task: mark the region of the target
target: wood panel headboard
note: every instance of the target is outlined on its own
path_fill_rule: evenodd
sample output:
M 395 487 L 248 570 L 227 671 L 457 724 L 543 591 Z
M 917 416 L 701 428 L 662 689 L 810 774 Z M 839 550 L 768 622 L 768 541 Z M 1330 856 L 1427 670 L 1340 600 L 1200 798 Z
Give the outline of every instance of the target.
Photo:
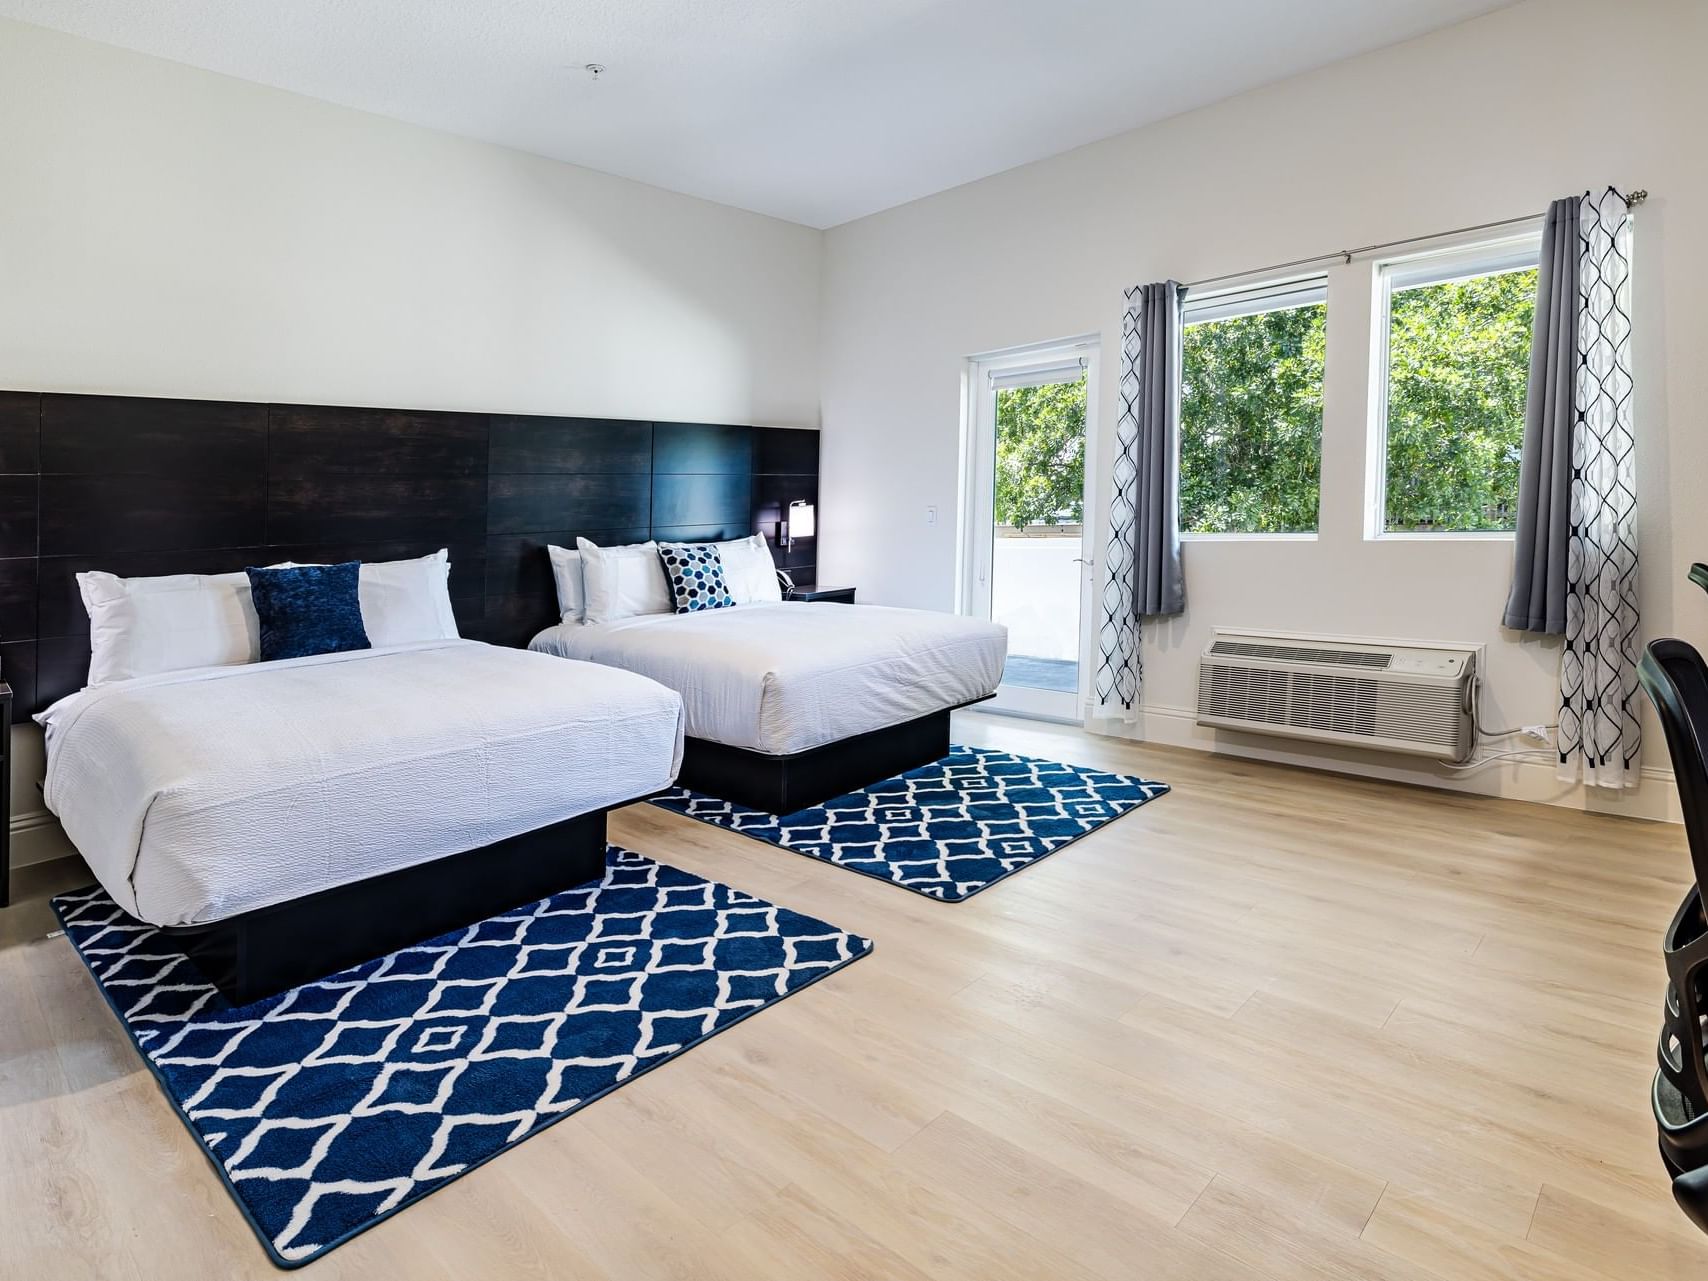
M 0 676 L 12 684 L 19 709 L 34 711 L 83 686 L 89 658 L 88 623 L 74 575 L 95 568 L 127 576 L 226 571 L 284 560 L 398 559 L 450 548 L 452 602 L 464 636 L 518 646 L 558 617 L 545 545 L 571 544 L 577 535 L 608 544 L 658 538 L 686 541 L 771 533 L 791 501 L 818 499 L 818 432 L 810 429 L 0 391 Z M 817 543 L 804 539 L 776 553 L 779 564 L 807 581 L 813 577 Z

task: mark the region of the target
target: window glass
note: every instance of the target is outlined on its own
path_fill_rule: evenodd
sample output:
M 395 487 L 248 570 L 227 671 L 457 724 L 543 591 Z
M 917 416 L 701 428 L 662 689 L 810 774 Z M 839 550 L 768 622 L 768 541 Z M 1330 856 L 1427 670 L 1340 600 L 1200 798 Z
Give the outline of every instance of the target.
M 1230 295 L 1188 300 L 1184 315 L 1181 418 L 1180 527 L 1184 533 L 1314 533 L 1318 520 L 1326 333 L 1326 285 L 1321 278 Z
M 1385 368 L 1379 370 L 1384 453 L 1382 527 L 1386 532 L 1459 533 L 1512 531 L 1515 527 L 1537 269 L 1532 248 L 1525 263 L 1512 264 L 1510 250 L 1494 268 L 1460 258 L 1431 272 L 1428 267 L 1384 268 L 1387 311 L 1377 321 L 1386 327 Z

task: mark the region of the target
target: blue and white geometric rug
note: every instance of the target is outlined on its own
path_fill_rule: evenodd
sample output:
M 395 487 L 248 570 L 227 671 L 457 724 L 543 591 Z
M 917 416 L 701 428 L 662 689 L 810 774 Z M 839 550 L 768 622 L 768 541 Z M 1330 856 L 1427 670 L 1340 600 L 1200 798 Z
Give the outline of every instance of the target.
M 162 934 L 122 913 L 99 887 L 61 896 L 53 904 L 70 938 L 149 1066 L 237 1200 L 275 1264 L 299 1266 L 637 1076 L 870 951 L 868 939 L 612 846 L 604 878 L 248 1006 L 231 1008 Z
M 1005 752 L 956 746 L 943 759 L 795 813 L 777 816 L 678 787 L 653 799 L 654 805 L 949 902 L 965 899 L 1170 790 L 1167 784 Z

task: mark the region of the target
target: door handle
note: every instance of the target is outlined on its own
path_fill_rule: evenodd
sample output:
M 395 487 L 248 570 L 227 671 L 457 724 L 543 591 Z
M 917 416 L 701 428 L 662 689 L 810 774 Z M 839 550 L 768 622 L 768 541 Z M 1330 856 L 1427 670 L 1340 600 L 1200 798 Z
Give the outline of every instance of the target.
M 1090 567 L 1095 566 L 1096 562 L 1094 557 L 1089 559 L 1085 558 L 1075 557 L 1074 562 Z

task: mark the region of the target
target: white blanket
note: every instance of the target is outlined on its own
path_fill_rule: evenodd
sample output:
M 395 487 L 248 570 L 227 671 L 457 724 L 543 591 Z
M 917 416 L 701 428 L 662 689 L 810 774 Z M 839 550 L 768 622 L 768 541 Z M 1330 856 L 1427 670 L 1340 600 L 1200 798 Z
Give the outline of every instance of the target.
M 42 712 L 48 755 L 44 798 L 109 894 L 130 914 L 155 925 L 201 924 L 479 846 L 661 789 L 675 778 L 684 730 L 679 697 L 652 681 L 589 664 L 564 664 L 535 654 L 465 641 L 441 641 L 286 661 L 173 672 L 84 689 Z
M 529 647 L 562 657 L 607 664 L 651 677 L 682 694 L 690 736 L 770 754 L 792 754 L 974 700 L 996 690 L 1006 658 L 1007 629 L 985 621 L 927 611 L 823 602 L 784 602 L 690 613 L 645 615 L 599 624 L 563 623 L 537 635 Z

